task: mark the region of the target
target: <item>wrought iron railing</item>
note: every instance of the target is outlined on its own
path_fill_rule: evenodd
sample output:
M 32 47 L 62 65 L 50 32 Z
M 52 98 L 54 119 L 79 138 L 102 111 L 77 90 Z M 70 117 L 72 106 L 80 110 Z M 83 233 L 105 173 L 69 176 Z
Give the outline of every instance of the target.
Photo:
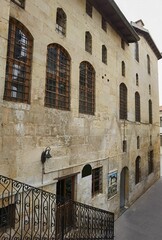
M 62 202 L 59 205 L 56 200 L 56 195 L 31 186 L 0 175 L 0 239 L 5 240 L 75 240 L 87 240 L 94 239 L 92 240 L 114 239 L 114 214 L 106 211 L 102 210 L 83 204 L 70 200 Z

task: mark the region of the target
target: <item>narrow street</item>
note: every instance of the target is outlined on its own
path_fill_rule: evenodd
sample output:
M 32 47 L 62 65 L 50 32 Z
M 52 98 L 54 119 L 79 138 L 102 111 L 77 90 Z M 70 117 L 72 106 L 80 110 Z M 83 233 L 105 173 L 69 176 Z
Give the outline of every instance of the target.
M 115 240 L 161 240 L 162 238 L 162 178 L 156 182 L 150 189 L 148 189 L 146 193 L 141 197 L 127 210 L 116 220 L 115 225 Z

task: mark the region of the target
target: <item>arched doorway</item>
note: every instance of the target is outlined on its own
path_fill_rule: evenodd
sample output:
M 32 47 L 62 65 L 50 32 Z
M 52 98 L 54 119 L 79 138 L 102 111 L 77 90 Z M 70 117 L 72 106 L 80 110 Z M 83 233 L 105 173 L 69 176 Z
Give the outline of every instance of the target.
M 124 207 L 126 204 L 128 199 L 129 185 L 129 169 L 126 167 L 124 167 L 121 172 L 120 179 L 120 208 L 124 208 Z

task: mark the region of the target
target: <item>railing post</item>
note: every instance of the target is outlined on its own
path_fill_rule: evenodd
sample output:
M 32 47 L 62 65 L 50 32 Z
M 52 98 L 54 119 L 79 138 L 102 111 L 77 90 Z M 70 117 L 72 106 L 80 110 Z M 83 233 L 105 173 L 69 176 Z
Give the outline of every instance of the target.
M 61 240 L 64 240 L 64 214 L 62 214 L 61 219 Z

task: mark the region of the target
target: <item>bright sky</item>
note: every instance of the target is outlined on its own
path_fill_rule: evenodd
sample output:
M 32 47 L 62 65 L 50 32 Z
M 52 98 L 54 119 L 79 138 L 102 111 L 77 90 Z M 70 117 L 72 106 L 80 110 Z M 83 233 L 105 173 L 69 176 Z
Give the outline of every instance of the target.
M 115 0 L 116 3 L 125 16 L 129 22 L 132 21 L 136 21 L 140 19 L 144 22 L 145 28 L 149 30 L 149 32 L 153 39 L 160 52 L 162 52 L 162 30 L 161 26 L 162 22 L 162 0 Z M 162 59 L 158 61 L 159 71 L 159 104 L 162 105 Z

